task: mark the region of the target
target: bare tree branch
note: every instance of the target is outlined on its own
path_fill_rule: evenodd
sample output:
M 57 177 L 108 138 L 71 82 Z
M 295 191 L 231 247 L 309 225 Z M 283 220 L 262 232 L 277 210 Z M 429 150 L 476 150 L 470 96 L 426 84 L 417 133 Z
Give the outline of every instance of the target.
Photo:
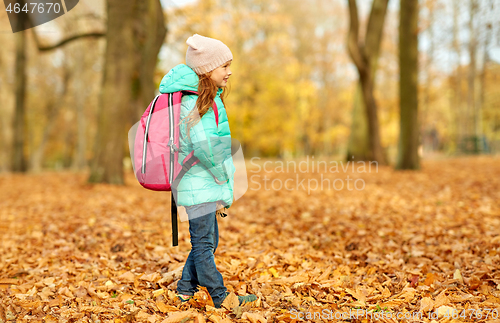
M 33 34 L 35 42 L 39 51 L 49 51 L 63 46 L 73 41 L 84 38 L 97 38 L 105 36 L 107 34 L 104 32 L 96 32 L 84 34 L 76 35 L 72 36 L 61 41 L 53 45 L 45 46 L 41 45 L 39 41 L 38 36 L 34 29 L 33 30 Z
M 348 0 L 349 7 L 350 21 L 350 26 L 347 39 L 347 45 L 349 53 L 353 61 L 357 67 L 361 74 L 366 68 L 363 52 L 359 45 L 359 27 L 358 12 L 357 7 L 356 0 Z
M 380 49 L 381 42 L 386 13 L 388 4 L 388 0 L 373 0 L 373 2 L 370 14 L 366 31 L 365 44 L 365 53 L 367 57 L 372 57 L 376 61 L 378 57 Z

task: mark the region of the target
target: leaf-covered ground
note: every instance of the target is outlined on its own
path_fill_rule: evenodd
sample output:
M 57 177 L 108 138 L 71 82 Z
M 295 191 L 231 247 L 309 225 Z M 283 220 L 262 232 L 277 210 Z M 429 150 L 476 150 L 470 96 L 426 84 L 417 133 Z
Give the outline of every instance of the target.
M 220 242 L 214 258 L 229 291 L 239 294 L 253 293 L 261 297 L 258 301 L 242 307 L 231 301 L 221 309 L 214 309 L 203 289 L 186 305 L 175 299 L 175 286 L 190 249 L 188 222 L 180 222 L 179 247 L 171 247 L 170 193 L 144 190 L 129 173 L 126 186 L 88 185 L 84 173 L 0 174 L 0 322 L 205 322 L 290 322 L 302 318 L 311 321 L 369 322 L 379 318 L 382 322 L 412 321 L 416 322 L 491 321 L 500 315 L 500 159 L 492 157 L 473 157 L 423 162 L 422 170 L 398 172 L 385 166 L 367 173 L 351 169 L 335 171 L 281 172 L 276 162 L 267 163 L 267 171 L 248 172 L 250 181 L 247 193 L 230 208 L 228 218 L 219 218 Z M 364 180 L 364 189 L 345 189 L 326 188 L 313 190 L 315 181 L 340 179 L 346 184 L 347 178 Z M 274 190 L 286 181 L 288 189 Z

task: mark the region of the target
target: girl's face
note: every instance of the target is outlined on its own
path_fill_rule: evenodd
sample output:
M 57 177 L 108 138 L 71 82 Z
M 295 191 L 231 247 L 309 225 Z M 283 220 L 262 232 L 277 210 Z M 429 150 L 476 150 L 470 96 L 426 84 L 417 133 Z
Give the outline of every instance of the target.
M 227 85 L 227 81 L 229 77 L 232 73 L 231 74 L 230 66 L 232 61 L 229 61 L 212 71 L 211 78 L 216 83 L 217 87 L 224 87 Z

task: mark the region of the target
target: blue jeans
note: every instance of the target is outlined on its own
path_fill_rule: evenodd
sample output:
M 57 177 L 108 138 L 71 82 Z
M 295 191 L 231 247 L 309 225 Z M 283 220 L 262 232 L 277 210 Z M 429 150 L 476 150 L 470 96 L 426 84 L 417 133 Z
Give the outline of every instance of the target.
M 177 293 L 187 295 L 193 295 L 197 290 L 198 285 L 206 287 L 216 307 L 220 307 L 226 295 L 227 288 L 224 286 L 223 277 L 217 269 L 214 260 L 214 254 L 217 247 L 219 238 L 217 218 L 216 217 L 216 202 L 209 202 L 186 207 L 189 220 L 189 228 L 191 239 L 192 248 L 184 266 L 181 279 L 177 285 Z

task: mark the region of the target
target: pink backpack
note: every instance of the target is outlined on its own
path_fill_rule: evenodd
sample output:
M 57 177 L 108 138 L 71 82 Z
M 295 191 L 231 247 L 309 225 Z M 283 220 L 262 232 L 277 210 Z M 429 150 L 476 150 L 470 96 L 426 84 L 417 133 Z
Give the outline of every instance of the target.
M 129 130 L 128 137 L 133 168 L 136 178 L 144 188 L 156 191 L 171 191 L 171 210 L 173 246 L 178 246 L 177 206 L 175 202 L 177 198 L 176 188 L 183 176 L 191 167 L 199 162 L 198 158 L 194 156 L 194 151 L 190 152 L 182 162 L 182 167 L 179 163 L 179 126 L 181 110 L 181 100 L 183 95 L 199 94 L 193 91 L 179 91 L 172 93 L 165 93 L 156 96 L 143 114 L 140 120 Z M 214 101 L 213 108 L 218 125 L 218 110 Z M 219 180 L 212 174 L 215 180 Z

